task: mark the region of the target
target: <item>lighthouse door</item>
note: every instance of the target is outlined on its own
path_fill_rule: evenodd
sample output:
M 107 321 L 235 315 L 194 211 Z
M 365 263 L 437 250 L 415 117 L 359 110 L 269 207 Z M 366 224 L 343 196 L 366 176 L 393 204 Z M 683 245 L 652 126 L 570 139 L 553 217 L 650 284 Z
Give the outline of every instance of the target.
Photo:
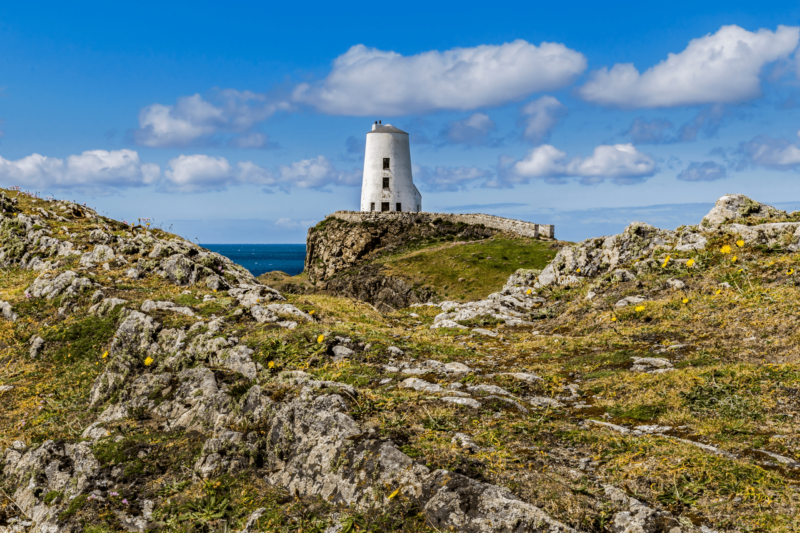
M 382 202 L 381 205 L 381 210 L 382 212 L 386 212 L 390 211 L 390 203 L 388 202 Z

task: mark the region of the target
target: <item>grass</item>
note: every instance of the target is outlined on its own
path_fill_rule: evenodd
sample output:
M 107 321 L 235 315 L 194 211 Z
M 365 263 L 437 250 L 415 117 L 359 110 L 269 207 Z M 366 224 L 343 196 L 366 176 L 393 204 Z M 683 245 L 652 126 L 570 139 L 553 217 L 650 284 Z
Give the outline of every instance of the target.
M 510 275 L 519 269 L 543 269 L 557 252 L 550 242 L 512 236 L 496 236 L 489 239 L 477 242 L 444 244 L 378 259 L 385 274 L 402 278 L 414 284 L 431 287 L 443 297 L 456 300 L 469 300 L 478 299 L 501 289 Z

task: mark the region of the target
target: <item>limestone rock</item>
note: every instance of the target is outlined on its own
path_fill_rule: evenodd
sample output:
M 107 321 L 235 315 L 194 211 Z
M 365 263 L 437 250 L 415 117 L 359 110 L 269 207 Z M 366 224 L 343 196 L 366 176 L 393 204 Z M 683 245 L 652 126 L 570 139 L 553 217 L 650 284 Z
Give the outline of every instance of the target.
M 30 346 L 29 354 L 32 359 L 38 357 L 40 353 L 44 346 L 45 342 L 40 336 L 35 336 L 31 338 L 30 342 L 31 348 Z
M 542 287 L 557 284 L 572 283 L 586 277 L 595 277 L 615 269 L 620 265 L 638 260 L 647 256 L 658 246 L 672 246 L 677 238 L 675 232 L 656 228 L 646 223 L 633 222 L 620 234 L 608 237 L 593 238 L 574 245 L 565 246 L 539 275 L 538 285 Z
M 746 196 L 739 194 L 732 194 L 723 196 L 717 200 L 714 207 L 703 219 L 701 225 L 706 226 L 718 226 L 729 220 L 744 218 L 751 218 L 766 219 L 784 215 L 787 213 L 778 210 L 771 206 L 754 201 Z
M 26 291 L 34 297 L 40 298 L 43 297 L 50 300 L 62 295 L 69 296 L 75 296 L 87 289 L 91 288 L 95 285 L 86 278 L 79 277 L 75 272 L 67 270 L 59 274 L 47 271 L 42 273 Z
M 619 308 L 626 307 L 632 305 L 636 305 L 647 301 L 646 297 L 640 296 L 630 296 L 622 299 L 618 301 L 614 304 L 614 307 Z
M 89 308 L 89 314 L 104 318 L 106 316 L 117 307 L 124 305 L 127 301 L 123 299 L 115 298 L 107 298 L 94 305 Z
M 18 315 L 14 312 L 10 303 L 4 301 L 0 301 L 0 311 L 4 319 L 9 321 L 14 322 L 18 319 Z
M 411 388 L 418 391 L 429 392 L 440 392 L 443 390 L 441 386 L 437 384 L 430 383 L 424 380 L 416 378 L 407 378 L 398 385 L 401 388 Z

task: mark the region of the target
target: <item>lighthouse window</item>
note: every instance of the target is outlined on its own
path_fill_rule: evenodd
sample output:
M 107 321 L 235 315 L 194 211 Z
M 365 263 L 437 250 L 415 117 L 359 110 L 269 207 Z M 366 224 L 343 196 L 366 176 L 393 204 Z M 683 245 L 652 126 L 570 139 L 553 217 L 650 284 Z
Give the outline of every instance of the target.
M 370 211 L 375 211 L 375 202 L 371 202 L 370 207 Z
M 383 158 L 383 169 L 390 169 L 390 158 Z
M 402 212 L 401 204 L 402 203 L 396 203 L 396 211 L 400 212 L 401 210 Z
M 386 177 L 384 177 L 383 180 L 383 189 L 389 189 L 389 182 L 390 178 Z
M 382 212 L 386 212 L 390 211 L 390 203 L 388 202 L 382 202 L 381 205 L 381 210 Z

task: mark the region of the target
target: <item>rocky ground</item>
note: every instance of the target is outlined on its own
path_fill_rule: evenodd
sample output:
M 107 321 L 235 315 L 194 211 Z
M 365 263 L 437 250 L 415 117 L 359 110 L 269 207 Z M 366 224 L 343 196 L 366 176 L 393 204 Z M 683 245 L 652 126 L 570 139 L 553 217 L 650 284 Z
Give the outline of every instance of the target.
M 0 447 L 4 467 L 0 483 L 0 531 L 347 531 L 588 532 L 791 531 L 798 530 L 798 323 L 800 213 L 786 214 L 740 196 L 725 196 L 699 225 L 669 231 L 634 222 L 622 234 L 563 247 L 545 269 L 520 269 L 495 293 L 473 301 L 423 301 L 383 314 L 366 302 L 322 294 L 280 294 L 224 258 L 163 231 L 121 224 L 75 204 L 37 199 L 6 191 L 2 197 L 0 305 Z

